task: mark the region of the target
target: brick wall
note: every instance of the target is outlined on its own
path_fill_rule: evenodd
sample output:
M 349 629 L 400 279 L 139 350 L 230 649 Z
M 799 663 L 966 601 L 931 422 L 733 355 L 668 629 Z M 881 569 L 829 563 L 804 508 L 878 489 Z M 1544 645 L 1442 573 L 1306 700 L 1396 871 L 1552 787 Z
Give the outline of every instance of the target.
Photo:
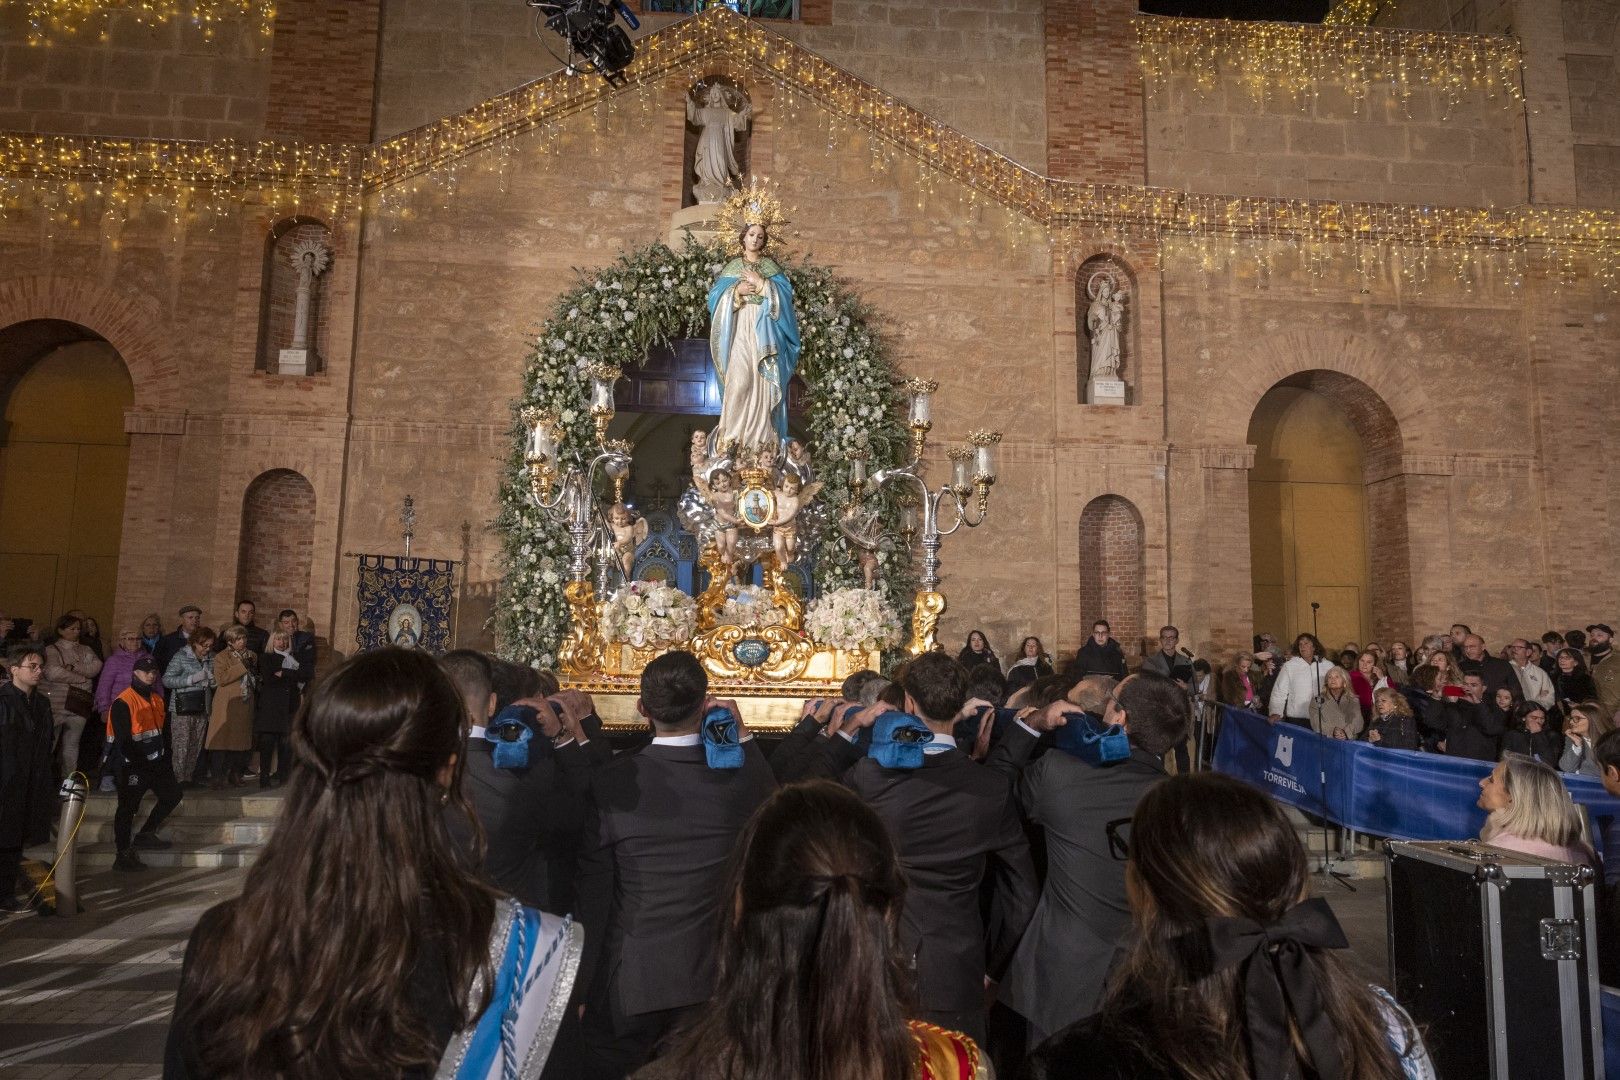
M 288 470 L 274 470 L 255 478 L 243 498 L 241 535 L 236 587 L 237 598 L 251 598 L 263 612 L 271 612 L 290 607 L 303 614 L 309 611 L 310 585 L 316 505 L 314 488 L 301 474 Z
M 809 0 L 800 23 L 769 21 L 765 25 L 1019 162 L 1041 171 L 1046 161 L 1046 109 L 1043 85 L 1043 0 L 966 0 L 946 6 L 907 0 Z M 545 45 L 560 49 L 561 41 L 547 30 L 536 38 L 533 11 L 512 0 L 386 0 L 378 71 L 377 132 L 385 137 L 466 109 L 496 94 L 549 74 L 559 67 Z M 673 16 L 642 14 L 639 37 L 676 21 Z
M 1261 103 L 1231 79 L 1223 79 L 1212 91 L 1199 92 L 1189 76 L 1173 76 L 1147 98 L 1147 180 L 1154 185 L 1202 192 L 1447 205 L 1511 205 L 1526 200 L 1524 110 L 1500 99 L 1474 98 L 1449 109 L 1436 92 L 1417 91 L 1405 102 L 1377 91 L 1358 101 L 1343 86 L 1324 86 L 1316 97 L 1297 101 L 1284 95 Z
M 1143 636 L 1144 578 L 1144 541 L 1142 520 L 1129 500 L 1110 494 L 1091 501 L 1081 513 L 1079 525 L 1080 566 L 1079 597 L 1079 621 L 1088 625 L 1099 618 L 1109 620 L 1113 636 L 1121 643 L 1128 655 L 1139 655 Z
M 1143 111 L 1135 35 L 1130 23 L 1137 11 L 1137 0 L 1046 0 L 1046 99 L 1049 173 L 1056 178 L 1105 183 L 1142 183 L 1144 178 Z
M 194 139 L 253 138 L 263 129 L 271 41 L 246 21 L 225 19 L 209 41 L 181 19 L 157 28 L 141 27 L 126 15 L 115 14 L 107 20 L 107 41 L 97 41 L 94 34 L 54 39 L 50 45 L 29 45 L 25 4 L 0 4 L 0 130 Z
M 266 134 L 272 137 L 298 137 L 311 141 L 366 142 L 371 138 L 381 0 L 278 0 L 265 122 Z

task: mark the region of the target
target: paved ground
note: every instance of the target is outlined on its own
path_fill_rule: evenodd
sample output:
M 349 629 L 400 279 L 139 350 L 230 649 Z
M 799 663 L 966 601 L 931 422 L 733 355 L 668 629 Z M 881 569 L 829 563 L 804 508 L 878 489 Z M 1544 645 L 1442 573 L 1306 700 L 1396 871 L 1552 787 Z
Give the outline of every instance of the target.
M 238 890 L 245 870 L 152 869 L 136 876 L 95 871 L 80 882 L 87 913 L 71 918 L 10 917 L 0 924 L 0 1078 L 11 1080 L 65 1080 L 69 1078 L 115 1078 L 127 1080 L 160 1076 L 163 1044 L 186 940 L 199 912 Z M 1354 894 L 1330 884 L 1326 892 L 1352 943 L 1354 964 L 1369 981 L 1384 982 L 1385 942 L 1383 881 L 1360 882 Z

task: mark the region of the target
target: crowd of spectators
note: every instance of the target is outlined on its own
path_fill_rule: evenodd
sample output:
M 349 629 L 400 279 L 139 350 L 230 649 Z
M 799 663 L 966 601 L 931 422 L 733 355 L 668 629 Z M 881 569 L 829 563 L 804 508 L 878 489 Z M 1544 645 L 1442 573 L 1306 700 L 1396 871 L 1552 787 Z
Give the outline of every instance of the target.
M 117 870 L 145 869 L 137 850 L 170 847 L 156 831 L 186 789 L 238 787 L 256 777 L 261 788 L 286 782 L 291 761 L 287 742 L 293 716 L 316 671 L 315 641 L 292 608 L 280 611 L 273 632 L 257 625 L 255 603 L 244 598 L 220 634 L 204 624 L 202 609 L 191 603 L 179 608 L 177 625 L 167 634 L 157 613 L 120 630 L 109 650 L 94 620 L 78 609 L 62 614 L 42 641 L 16 638 L 16 624 L 0 615 L 0 632 L 9 653 L 1 681 L 17 689 L 29 683 L 21 701 L 13 701 L 18 720 L 7 728 L 0 788 L 9 793 L 0 809 L 0 823 L 11 817 L 25 823 L 13 829 L 0 825 L 0 903 L 16 907 L 13 883 L 21 847 L 44 840 L 54 794 L 59 781 L 79 772 L 120 800 L 115 832 Z M 158 806 L 140 832 L 130 832 L 130 819 L 146 791 L 158 793 Z M 41 764 L 29 766 L 36 746 L 45 747 Z

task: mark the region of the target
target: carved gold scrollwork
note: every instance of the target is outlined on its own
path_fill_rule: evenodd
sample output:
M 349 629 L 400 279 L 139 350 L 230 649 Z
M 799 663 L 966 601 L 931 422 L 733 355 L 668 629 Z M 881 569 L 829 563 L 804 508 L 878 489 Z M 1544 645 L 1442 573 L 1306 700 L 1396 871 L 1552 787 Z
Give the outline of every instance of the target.
M 567 674 L 576 675 L 600 672 L 604 668 L 606 643 L 599 630 L 598 612 L 592 583 L 588 580 L 568 582 L 564 590 L 565 598 L 568 603 L 571 627 L 559 650 L 558 659 L 560 669 Z
M 784 625 L 795 631 L 802 631 L 803 625 L 802 601 L 787 583 L 784 568 L 778 562 L 774 552 L 761 559 L 764 587 L 771 593 L 773 605 L 784 612 Z
M 935 634 L 939 618 L 947 606 L 945 596 L 938 591 L 919 591 L 916 595 L 912 623 L 912 639 L 908 647 L 911 656 L 919 656 L 934 649 L 936 639 Z
M 717 613 L 723 608 L 726 598 L 725 589 L 731 578 L 731 567 L 723 560 L 717 547 L 713 542 L 704 547 L 699 560 L 699 566 L 710 575 L 709 585 L 697 599 L 698 614 L 696 627 L 700 632 L 712 629 L 716 624 Z
M 693 642 L 693 650 L 711 676 L 751 684 L 786 683 L 802 675 L 815 652 L 813 644 L 804 636 L 785 626 L 776 625 L 755 629 L 747 629 L 733 625 L 723 625 L 699 634 Z M 769 654 L 764 662 L 755 666 L 742 665 L 734 656 L 736 643 L 751 638 L 757 638 L 768 646 Z

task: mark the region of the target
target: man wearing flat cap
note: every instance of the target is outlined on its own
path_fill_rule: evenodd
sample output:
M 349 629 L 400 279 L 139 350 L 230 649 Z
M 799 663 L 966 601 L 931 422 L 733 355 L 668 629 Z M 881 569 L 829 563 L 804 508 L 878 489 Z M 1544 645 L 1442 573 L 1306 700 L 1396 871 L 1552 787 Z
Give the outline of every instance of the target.
M 160 638 L 153 652 L 153 658 L 160 674 L 166 671 L 169 663 L 176 653 L 187 646 L 190 634 L 201 625 L 202 609 L 194 604 L 186 604 L 180 608 L 178 613 L 180 622 L 174 631 Z
M 1607 623 L 1596 623 L 1587 628 L 1587 644 L 1591 667 L 1591 673 L 1605 716 L 1612 718 L 1620 706 L 1620 659 L 1616 659 L 1613 647 L 1613 631 Z

